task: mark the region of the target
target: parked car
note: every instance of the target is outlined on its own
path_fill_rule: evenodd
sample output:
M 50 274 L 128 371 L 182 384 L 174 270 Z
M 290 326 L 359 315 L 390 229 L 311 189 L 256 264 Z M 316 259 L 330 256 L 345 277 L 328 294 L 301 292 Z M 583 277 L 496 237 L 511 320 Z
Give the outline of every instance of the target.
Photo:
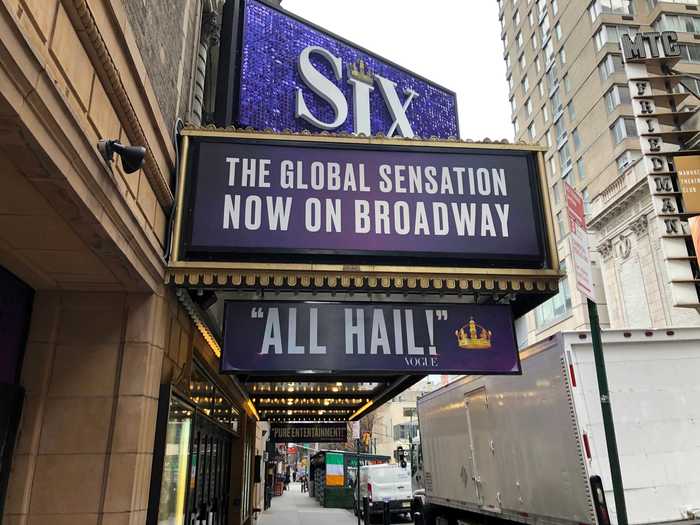
M 355 513 L 360 513 L 366 523 L 370 523 L 373 515 L 382 515 L 387 504 L 392 515 L 404 514 L 409 515 L 411 511 L 412 488 L 411 483 L 411 469 L 409 464 L 404 467 L 398 464 L 379 464 L 360 467 L 360 477 L 359 506 L 357 499 L 357 489 L 354 493 L 354 505 Z

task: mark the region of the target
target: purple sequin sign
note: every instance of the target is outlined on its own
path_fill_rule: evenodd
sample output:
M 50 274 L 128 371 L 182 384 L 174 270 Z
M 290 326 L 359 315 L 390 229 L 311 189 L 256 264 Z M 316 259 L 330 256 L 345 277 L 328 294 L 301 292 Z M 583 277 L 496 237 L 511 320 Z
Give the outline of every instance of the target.
M 336 116 L 330 105 L 310 90 L 300 78 L 297 65 L 299 55 L 307 46 L 320 46 L 343 60 L 343 78 L 337 82 L 328 62 L 321 57 L 312 54 L 311 61 L 314 66 L 341 89 L 349 105 L 349 114 L 344 123 L 332 131 L 353 133 L 352 87 L 348 83 L 347 67 L 362 60 L 370 71 L 396 83 L 398 94 L 403 103 L 406 96 L 404 90 L 410 88 L 418 94 L 405 112 L 415 135 L 426 138 L 434 136 L 441 138 L 458 137 L 458 120 L 455 94 L 335 38 L 277 10 L 253 0 L 247 0 L 245 4 L 240 76 L 240 96 L 237 122 L 239 126 L 250 126 L 256 129 L 271 128 L 276 131 L 321 131 L 295 115 L 295 95 L 297 88 L 301 88 L 307 105 L 314 116 L 324 122 L 332 122 Z M 375 88 L 370 97 L 372 134 L 387 133 L 394 121 L 386 107 L 379 89 Z

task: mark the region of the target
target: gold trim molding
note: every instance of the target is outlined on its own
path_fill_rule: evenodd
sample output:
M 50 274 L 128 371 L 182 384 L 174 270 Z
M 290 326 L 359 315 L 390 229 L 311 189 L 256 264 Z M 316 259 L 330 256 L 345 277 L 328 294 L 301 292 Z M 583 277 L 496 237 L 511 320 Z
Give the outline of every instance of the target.
M 465 293 L 475 294 L 484 293 L 492 294 L 525 293 L 555 293 L 561 277 L 556 271 L 549 274 L 527 276 L 519 275 L 496 275 L 469 273 L 459 276 L 449 275 L 449 268 L 443 274 L 427 273 L 412 273 L 408 275 L 378 271 L 372 273 L 358 272 L 253 270 L 217 269 L 178 265 L 167 270 L 166 283 L 178 286 L 236 289 L 260 288 L 286 290 L 343 291 L 356 290 L 394 292 L 435 291 L 454 294 Z

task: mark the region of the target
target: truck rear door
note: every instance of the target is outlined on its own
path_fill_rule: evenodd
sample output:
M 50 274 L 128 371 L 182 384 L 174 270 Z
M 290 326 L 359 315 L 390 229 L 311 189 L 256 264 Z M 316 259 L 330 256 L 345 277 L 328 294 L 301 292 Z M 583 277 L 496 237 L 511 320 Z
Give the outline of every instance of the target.
M 485 388 L 480 388 L 465 394 L 465 403 L 468 431 L 468 439 L 467 448 L 472 469 L 471 481 L 481 506 L 487 509 L 495 511 L 500 511 L 499 491 L 497 485 L 498 477 L 498 472 L 495 454 L 495 447 L 492 434 L 492 424 L 490 417 L 487 392 Z

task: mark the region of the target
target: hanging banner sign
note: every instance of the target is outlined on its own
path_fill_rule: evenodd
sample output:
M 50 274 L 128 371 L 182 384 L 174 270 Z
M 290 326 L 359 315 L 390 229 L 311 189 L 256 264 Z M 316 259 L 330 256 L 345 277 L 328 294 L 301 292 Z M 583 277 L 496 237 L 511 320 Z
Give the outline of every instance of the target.
M 234 100 L 217 101 L 217 113 L 226 108 L 218 123 L 221 127 L 231 124 L 255 129 L 328 131 L 370 135 L 440 137 L 459 136 L 456 94 L 436 84 L 285 11 L 256 0 L 230 0 L 231 8 L 224 13 L 224 34 L 241 35 L 239 39 L 223 39 L 221 54 L 230 55 L 233 73 L 220 75 L 223 86 L 237 78 L 238 84 L 234 90 L 221 89 Z M 237 11 L 243 14 L 234 19 L 225 14 Z
M 511 310 L 509 305 L 363 303 L 241 301 L 227 301 L 225 305 L 224 346 L 221 361 L 221 372 L 244 373 L 252 372 L 287 373 L 321 372 L 325 373 L 362 372 L 369 375 L 390 372 L 402 373 L 509 374 L 520 373 L 520 367 Z
M 343 442 L 347 442 L 347 424 L 344 422 L 340 423 L 309 423 L 285 424 L 271 423 L 270 436 L 269 440 L 274 443 L 286 443 L 291 442 L 298 443 L 302 442 L 307 443 L 322 443 Z
M 432 262 L 441 259 L 469 261 L 471 265 L 531 268 L 546 268 L 541 199 L 534 152 L 491 148 L 421 148 L 369 145 L 359 148 L 322 142 L 302 143 L 268 140 L 257 141 L 192 137 L 189 170 L 191 175 L 186 222 L 185 258 L 249 259 L 255 255 L 288 260 L 284 254 L 320 261 L 311 255 L 355 255 L 365 265 L 368 256 L 400 258 L 405 265 L 407 256 Z
M 686 156 L 675 156 L 673 160 L 678 177 L 679 184 L 683 197 L 684 211 L 688 213 L 696 213 L 700 214 L 700 156 L 696 155 L 690 155 Z

